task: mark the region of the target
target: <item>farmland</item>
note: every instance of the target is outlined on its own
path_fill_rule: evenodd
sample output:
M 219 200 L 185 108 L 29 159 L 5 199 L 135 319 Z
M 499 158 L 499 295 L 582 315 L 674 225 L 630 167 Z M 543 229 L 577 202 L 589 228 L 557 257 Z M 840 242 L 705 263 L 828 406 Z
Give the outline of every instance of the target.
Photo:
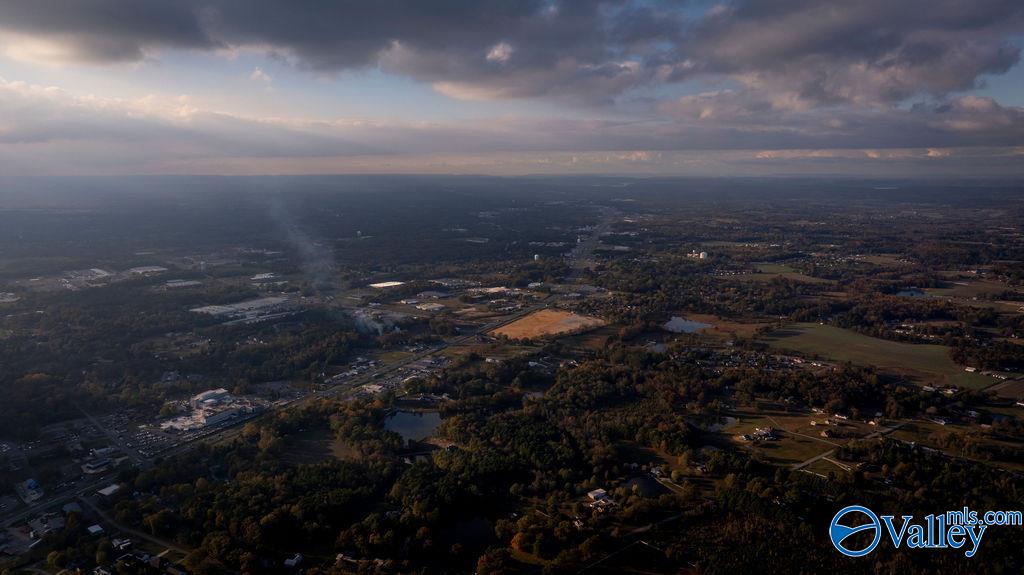
M 836 361 L 848 361 L 855 364 L 875 367 L 883 371 L 907 376 L 919 383 L 942 384 L 978 389 L 985 387 L 994 382 L 990 378 L 973 373 L 967 373 L 950 358 L 946 346 L 894 342 L 876 338 L 832 326 L 807 323 L 801 323 L 786 327 L 767 336 L 764 341 L 774 348 L 791 350 L 814 356 L 820 356 Z

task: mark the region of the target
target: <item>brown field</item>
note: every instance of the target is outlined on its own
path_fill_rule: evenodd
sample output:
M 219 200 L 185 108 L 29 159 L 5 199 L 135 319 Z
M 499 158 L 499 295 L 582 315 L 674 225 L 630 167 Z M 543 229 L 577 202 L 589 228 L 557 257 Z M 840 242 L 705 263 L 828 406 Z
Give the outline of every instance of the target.
M 503 335 L 512 339 L 524 339 L 581 332 L 605 325 L 603 320 L 591 317 L 578 315 L 566 311 L 549 309 L 543 309 L 493 331 L 494 335 Z

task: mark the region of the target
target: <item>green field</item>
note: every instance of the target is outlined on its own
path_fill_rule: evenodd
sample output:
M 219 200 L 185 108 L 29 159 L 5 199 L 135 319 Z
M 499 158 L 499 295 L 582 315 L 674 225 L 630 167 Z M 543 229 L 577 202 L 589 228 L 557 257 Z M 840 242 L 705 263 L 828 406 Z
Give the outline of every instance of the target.
M 955 297 L 966 298 L 995 295 L 1001 294 L 1011 288 L 1006 284 L 998 281 L 982 280 L 957 280 L 944 283 L 943 287 L 935 288 L 926 288 L 924 291 L 930 295 L 944 297 Z
M 757 272 L 732 276 L 736 279 L 743 281 L 762 281 L 767 282 L 777 277 L 781 277 L 795 281 L 810 283 L 829 283 L 829 280 L 809 276 L 799 272 L 790 266 L 784 264 L 770 263 L 755 263 L 753 266 Z
M 899 373 L 907 376 L 922 384 L 943 384 L 975 389 L 983 388 L 995 382 L 991 378 L 974 373 L 967 373 L 949 357 L 948 348 L 940 345 L 902 343 L 875 338 L 832 326 L 809 323 L 792 324 L 769 335 L 762 340 L 774 348 L 791 350 L 810 355 L 816 355 L 836 361 L 848 361 L 855 364 L 875 367 L 882 371 Z
M 774 274 L 779 274 L 798 273 L 795 269 L 788 265 L 775 263 L 758 263 L 754 265 L 759 273 Z

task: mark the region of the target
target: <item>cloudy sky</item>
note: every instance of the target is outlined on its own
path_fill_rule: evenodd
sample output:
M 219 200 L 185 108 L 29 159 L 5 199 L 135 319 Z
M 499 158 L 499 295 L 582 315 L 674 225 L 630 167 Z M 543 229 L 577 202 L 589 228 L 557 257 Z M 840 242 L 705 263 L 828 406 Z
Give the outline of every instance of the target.
M 1024 175 L 1024 2 L 1018 0 L 790 0 L 717 2 L 520 0 L 0 0 L 0 174 L 267 174 L 388 172 L 525 174 L 530 173 L 585 173 L 713 175 L 822 174 L 877 175 Z

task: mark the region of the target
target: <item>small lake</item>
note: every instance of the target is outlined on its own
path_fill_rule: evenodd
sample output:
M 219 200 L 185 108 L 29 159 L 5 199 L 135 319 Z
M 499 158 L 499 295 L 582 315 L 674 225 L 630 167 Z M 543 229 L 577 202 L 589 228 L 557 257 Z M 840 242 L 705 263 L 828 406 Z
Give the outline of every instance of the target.
M 921 298 L 928 297 L 928 293 L 916 288 L 912 288 L 899 291 L 895 294 L 899 297 L 916 298 Z
M 425 412 L 397 411 L 385 420 L 385 428 L 401 435 L 404 440 L 420 441 L 432 435 L 441 422 L 441 418 L 438 412 L 434 411 Z
M 694 333 L 702 329 L 713 327 L 714 325 L 685 319 L 674 315 L 670 320 L 662 325 L 663 329 L 673 333 Z

